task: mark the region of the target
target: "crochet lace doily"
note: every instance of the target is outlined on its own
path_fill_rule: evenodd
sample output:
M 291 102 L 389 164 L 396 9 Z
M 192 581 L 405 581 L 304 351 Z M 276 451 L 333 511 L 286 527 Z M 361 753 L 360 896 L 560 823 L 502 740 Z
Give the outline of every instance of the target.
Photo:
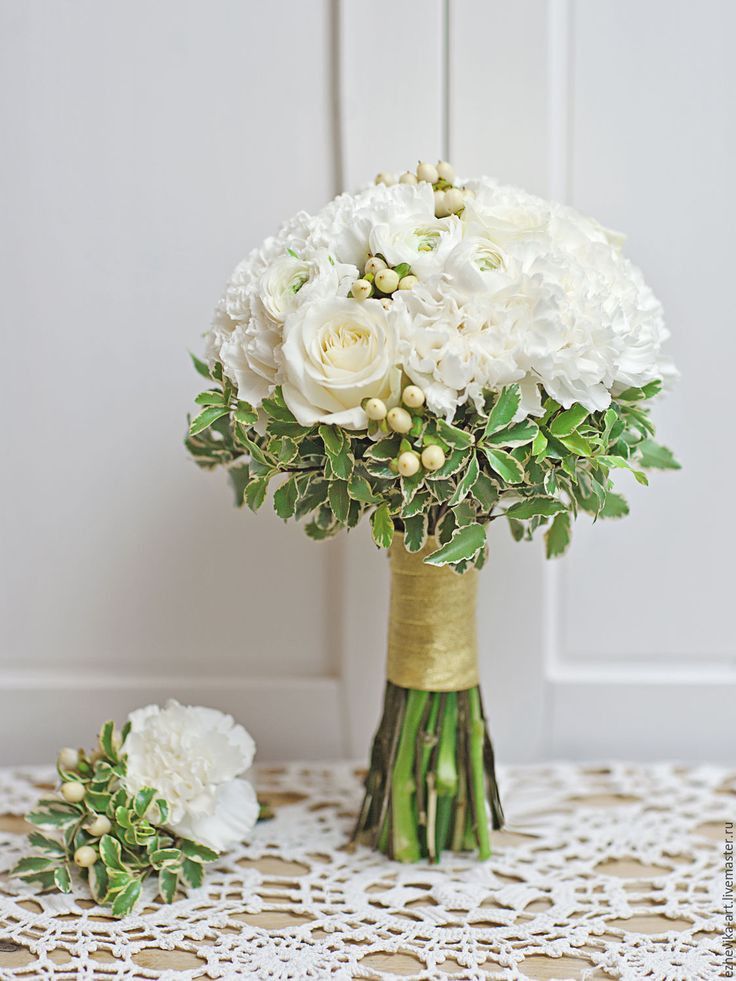
M 134 914 L 120 922 L 88 900 L 82 883 L 76 881 L 74 895 L 42 894 L 6 874 L 27 848 L 19 816 L 33 804 L 51 771 L 31 767 L 0 772 L 0 978 L 332 978 L 513 979 L 536 978 L 712 979 L 726 976 L 724 893 L 724 821 L 734 820 L 736 777 L 723 768 L 617 764 L 592 768 L 563 764 L 502 768 L 499 776 L 509 828 L 494 835 L 494 856 L 483 864 L 466 857 L 444 857 L 441 865 L 401 866 L 363 848 L 352 851 L 345 846 L 361 795 L 360 772 L 348 763 L 257 769 L 258 794 L 272 803 L 276 817 L 259 824 L 251 840 L 209 867 L 204 886 L 166 907 L 149 895 Z

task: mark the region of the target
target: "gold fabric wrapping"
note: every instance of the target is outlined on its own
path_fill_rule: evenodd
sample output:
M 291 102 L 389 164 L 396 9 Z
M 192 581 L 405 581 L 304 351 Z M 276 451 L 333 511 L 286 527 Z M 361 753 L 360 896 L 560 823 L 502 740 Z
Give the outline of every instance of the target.
M 430 566 L 423 563 L 423 558 L 438 547 L 436 540 L 430 540 L 420 552 L 412 554 L 405 550 L 402 535 L 396 535 L 390 550 L 391 580 L 387 675 L 389 681 L 401 687 L 429 691 L 461 691 L 478 685 L 476 618 L 477 572 L 474 568 L 461 576 L 447 568 Z

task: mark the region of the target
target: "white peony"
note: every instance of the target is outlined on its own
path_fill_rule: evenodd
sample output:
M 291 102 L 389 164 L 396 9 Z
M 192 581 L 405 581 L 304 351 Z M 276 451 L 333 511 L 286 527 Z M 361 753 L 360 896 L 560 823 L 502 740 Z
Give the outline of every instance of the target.
M 282 388 L 285 402 L 302 426 L 321 422 L 339 425 L 352 430 L 366 428 L 367 418 L 361 404 L 364 399 L 374 397 L 390 400 L 396 397 L 400 381 L 400 371 L 397 366 L 397 332 L 394 319 L 378 300 L 356 301 L 346 297 L 306 304 L 287 317 L 284 328 Z
M 154 704 L 135 711 L 129 717 L 131 728 L 124 747 L 127 758 L 127 771 L 124 783 L 127 792 L 133 795 L 144 787 L 154 787 L 171 806 L 167 826 L 176 833 L 201 843 L 219 852 L 246 838 L 255 825 L 259 810 L 256 794 L 251 784 L 239 776 L 251 766 L 255 751 L 254 741 L 242 726 L 235 723 L 232 717 L 211 708 L 184 706 L 172 700 L 162 709 Z

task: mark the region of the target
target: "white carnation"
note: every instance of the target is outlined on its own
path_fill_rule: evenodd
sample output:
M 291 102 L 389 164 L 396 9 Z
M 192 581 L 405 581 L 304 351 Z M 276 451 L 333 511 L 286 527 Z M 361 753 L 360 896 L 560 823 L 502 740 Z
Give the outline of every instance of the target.
M 124 746 L 127 759 L 127 770 L 123 785 L 131 796 L 145 787 L 154 787 L 171 806 L 167 826 L 176 833 L 201 843 L 219 852 L 246 838 L 255 826 L 259 810 L 255 792 L 251 784 L 239 776 L 252 765 L 256 745 L 246 730 L 229 716 L 213 709 L 181 705 L 171 700 L 163 709 L 153 705 L 134 711 L 129 718 L 131 729 Z

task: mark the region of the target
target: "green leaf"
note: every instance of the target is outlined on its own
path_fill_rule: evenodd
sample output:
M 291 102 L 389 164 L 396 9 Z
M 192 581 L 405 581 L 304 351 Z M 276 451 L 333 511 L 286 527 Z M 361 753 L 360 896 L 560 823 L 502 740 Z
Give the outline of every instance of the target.
M 558 556 L 564 553 L 570 543 L 571 537 L 571 522 L 569 512 L 565 511 L 557 514 L 554 519 L 550 527 L 545 533 L 544 537 L 546 546 L 546 554 L 547 558 Z
M 544 454 L 548 444 L 548 440 L 544 433 L 539 429 L 532 443 L 532 455 L 536 457 L 542 456 Z
M 608 491 L 603 505 L 599 512 L 599 516 L 603 518 L 618 518 L 623 517 L 629 514 L 629 507 L 627 502 L 623 496 L 613 491 Z
M 507 427 L 492 434 L 483 440 L 485 443 L 493 445 L 510 446 L 520 446 L 525 445 L 535 440 L 540 433 L 538 425 L 534 422 L 530 420 L 525 420 L 514 425 Z
M 398 435 L 394 435 L 371 444 L 364 454 L 365 458 L 386 461 L 394 459 L 398 456 L 400 447 L 401 439 Z
M 425 561 L 428 565 L 442 566 L 466 560 L 472 560 L 485 545 L 486 541 L 486 535 L 485 528 L 477 522 L 456 529 L 448 543 L 427 557 Z
M 454 475 L 468 463 L 470 454 L 468 448 L 463 449 L 453 449 L 447 457 L 444 464 L 437 470 L 431 473 L 426 473 L 426 480 L 434 482 L 441 481 L 450 476 Z
M 347 521 L 349 511 L 350 501 L 347 481 L 338 479 L 330 482 L 328 494 L 328 499 L 333 512 L 338 521 L 343 524 Z
M 615 401 L 623 402 L 634 401 L 639 401 L 651 398 L 662 390 L 662 381 L 658 379 L 650 382 L 640 388 L 635 387 L 627 389 L 619 395 L 615 397 Z
M 226 406 L 211 406 L 204 409 L 191 423 L 189 429 L 189 435 L 194 436 L 208 428 L 219 419 L 228 414 L 229 410 Z
M 69 867 L 65 864 L 54 871 L 54 880 L 59 890 L 63 893 L 71 893 L 71 879 L 69 869 Z
M 298 495 L 298 489 L 295 477 L 292 475 L 285 481 L 280 486 L 275 492 L 273 498 L 273 504 L 276 514 L 285 521 L 294 516 L 295 512 Z
M 100 856 L 105 866 L 109 869 L 124 871 L 125 867 L 122 861 L 120 842 L 110 834 L 106 834 L 101 837 L 100 842 Z
M 401 279 L 410 274 L 411 268 L 410 263 L 403 262 L 395 266 L 394 270 Z
M 250 509 L 255 512 L 263 505 L 266 495 L 270 478 L 267 474 L 266 476 L 253 478 L 246 487 L 244 496 L 245 502 Z
M 681 469 L 681 465 L 675 458 L 671 450 L 664 446 L 650 439 L 645 439 L 638 445 L 637 449 L 639 454 L 638 461 L 642 467 L 654 469 Z
M 321 425 L 318 430 L 335 477 L 345 480 L 349 479 L 353 466 L 353 462 L 350 452 L 350 441 L 341 429 L 335 426 Z
M 159 869 L 165 866 L 169 866 L 178 865 L 182 860 L 182 851 L 177 848 L 162 848 L 154 851 L 150 854 L 150 860 L 155 869 Z
M 562 436 L 558 437 L 560 442 L 568 449 L 577 455 L 587 457 L 592 454 L 593 448 L 588 440 L 575 431 L 567 436 Z
M 561 413 L 554 418 L 550 426 L 550 432 L 557 437 L 567 436 L 574 432 L 582 422 L 586 419 L 590 411 L 580 404 L 574 404 L 571 408 Z
M 521 393 L 518 385 L 512 385 L 502 390 L 489 414 L 482 437 L 486 439 L 496 432 L 506 427 L 511 421 L 519 408 L 521 400 Z
M 204 877 L 204 873 L 203 864 L 189 859 L 185 859 L 182 868 L 182 873 L 185 880 L 190 887 L 195 888 L 201 887 Z
M 158 881 L 158 886 L 161 897 L 166 904 L 173 903 L 178 883 L 178 874 L 168 869 L 163 869 L 159 872 Z
M 410 518 L 422 513 L 430 506 L 431 498 L 427 490 L 419 490 L 413 497 L 402 506 L 401 513 L 401 518 Z
M 145 787 L 136 793 L 134 801 L 134 809 L 136 816 L 143 818 L 146 812 L 157 792 L 154 788 L 149 787 Z
M 195 370 L 203 377 L 210 380 L 210 373 L 208 365 L 191 352 L 189 352 Z
M 457 505 L 465 499 L 472 489 L 479 475 L 480 470 L 476 454 L 473 451 L 467 469 L 461 478 L 453 495 L 449 503 L 451 507 Z
M 272 396 L 263 400 L 262 405 L 263 410 L 270 418 L 284 422 L 288 422 L 293 423 L 297 421 L 291 410 L 289 410 L 284 401 L 281 389 L 276 389 Z
M 40 827 L 49 827 L 64 828 L 73 824 L 78 821 L 82 814 L 82 809 L 74 807 L 72 808 L 61 807 L 57 808 L 50 808 L 46 810 L 33 811 L 26 815 L 26 820 L 31 823 Z
M 244 501 L 244 495 L 245 489 L 250 479 L 250 472 L 248 464 L 241 465 L 228 468 L 227 474 L 234 491 L 236 507 L 241 507 Z
M 483 446 L 483 450 L 493 471 L 501 477 L 507 484 L 516 484 L 521 483 L 524 479 L 524 470 L 520 463 L 507 452 L 499 449 L 493 449 Z
M 486 513 L 490 513 L 494 504 L 498 499 L 498 493 L 494 484 L 490 477 L 485 472 L 480 471 L 472 489 L 472 495 Z
M 389 548 L 393 539 L 394 531 L 394 527 L 388 504 L 384 503 L 377 508 L 373 513 L 371 517 L 371 527 L 373 539 L 376 545 L 382 548 Z
M 437 419 L 436 424 L 438 434 L 448 445 L 457 449 L 466 449 L 472 445 L 473 441 L 472 435 L 448 423 L 442 419 Z
M 426 513 L 419 513 L 417 515 L 403 519 L 404 529 L 404 542 L 406 550 L 411 553 L 415 553 L 421 550 L 427 539 L 427 531 L 428 521 Z
M 63 856 L 65 853 L 64 847 L 57 841 L 47 837 L 37 832 L 32 832 L 28 837 L 29 843 L 33 846 L 56 856 Z
M 101 728 L 99 735 L 99 744 L 102 751 L 108 759 L 117 760 L 117 752 L 115 747 L 114 736 L 115 729 L 113 720 L 107 720 Z
M 182 853 L 188 858 L 202 862 L 213 862 L 219 858 L 219 853 L 198 842 L 186 839 L 182 839 L 180 845 Z
M 618 456 L 608 455 L 600 455 L 595 458 L 596 462 L 602 464 L 606 467 L 617 469 L 623 469 L 631 472 L 640 484 L 648 485 L 648 478 L 643 472 L 633 469 L 626 460 Z
M 140 897 L 142 889 L 142 883 L 140 879 L 136 878 L 124 889 L 116 897 L 112 904 L 111 910 L 113 915 L 117 917 L 124 917 L 130 913 Z
M 509 517 L 515 518 L 518 520 L 525 520 L 537 516 L 550 516 L 555 515 L 566 510 L 565 504 L 556 498 L 539 496 L 528 498 L 509 507 L 506 513 Z

